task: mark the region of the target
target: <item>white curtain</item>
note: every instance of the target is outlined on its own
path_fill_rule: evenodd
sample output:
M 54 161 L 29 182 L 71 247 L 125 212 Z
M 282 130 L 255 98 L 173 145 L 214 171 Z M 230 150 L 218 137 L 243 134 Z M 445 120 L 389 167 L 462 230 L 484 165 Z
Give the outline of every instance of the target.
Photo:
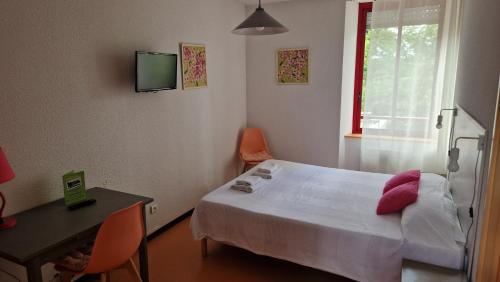
M 445 119 L 441 130 L 436 129 L 436 120 L 441 108 L 452 108 L 458 50 L 461 0 L 376 0 L 373 5 L 370 26 L 367 36 L 367 56 L 365 60 L 366 71 L 365 77 L 362 126 L 363 134 L 361 142 L 361 170 L 378 172 L 393 173 L 413 168 L 420 169 L 427 172 L 445 173 L 449 128 L 452 112 L 444 113 Z

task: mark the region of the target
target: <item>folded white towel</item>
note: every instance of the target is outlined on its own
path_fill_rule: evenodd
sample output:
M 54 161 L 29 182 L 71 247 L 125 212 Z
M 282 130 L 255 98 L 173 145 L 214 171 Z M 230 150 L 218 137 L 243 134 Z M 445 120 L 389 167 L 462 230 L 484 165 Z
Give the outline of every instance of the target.
M 262 177 L 256 176 L 250 175 L 252 176 L 246 176 L 242 178 L 236 180 L 236 185 L 240 185 L 255 186 L 259 184 L 263 179 Z
M 255 189 L 251 186 L 243 185 L 236 185 L 236 184 L 231 186 L 231 189 L 248 193 L 252 193 Z
M 256 176 L 261 178 L 262 179 L 272 179 L 272 175 L 271 174 L 256 172 L 255 171 L 252 175 L 252 176 Z
M 263 163 L 257 170 L 258 173 L 272 174 L 274 172 L 279 168 L 277 164 L 271 162 L 265 162 L 267 163 Z

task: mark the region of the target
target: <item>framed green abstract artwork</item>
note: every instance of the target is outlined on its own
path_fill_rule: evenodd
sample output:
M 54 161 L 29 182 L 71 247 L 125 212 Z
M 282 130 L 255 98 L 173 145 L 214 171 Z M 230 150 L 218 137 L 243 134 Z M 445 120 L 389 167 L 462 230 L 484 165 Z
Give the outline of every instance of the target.
M 278 49 L 276 56 L 277 66 L 277 70 L 276 77 L 278 84 L 309 84 L 309 48 L 296 48 L 294 49 Z

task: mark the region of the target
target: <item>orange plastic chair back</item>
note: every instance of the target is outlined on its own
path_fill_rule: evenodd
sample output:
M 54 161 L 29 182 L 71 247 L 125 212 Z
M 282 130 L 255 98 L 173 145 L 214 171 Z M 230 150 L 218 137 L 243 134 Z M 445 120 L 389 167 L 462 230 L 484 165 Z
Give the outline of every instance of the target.
M 117 211 L 112 214 L 104 221 L 99 230 L 95 241 L 90 259 L 84 273 L 100 273 L 107 272 L 121 266 L 131 258 L 136 252 L 145 234 L 142 213 L 143 202 L 139 202 L 127 208 Z
M 267 142 L 260 128 L 246 128 L 244 131 L 240 147 L 240 155 L 257 153 L 258 152 L 265 151 L 269 153 Z

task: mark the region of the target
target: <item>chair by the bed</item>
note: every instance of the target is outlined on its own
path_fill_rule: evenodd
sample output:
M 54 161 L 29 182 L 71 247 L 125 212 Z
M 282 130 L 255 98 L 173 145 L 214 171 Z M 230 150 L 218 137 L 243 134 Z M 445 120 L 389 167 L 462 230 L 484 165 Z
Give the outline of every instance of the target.
M 244 163 L 243 173 L 251 167 L 251 166 L 256 165 L 266 160 L 273 158 L 268 147 L 267 142 L 263 133 L 260 128 L 246 128 L 243 133 L 243 135 L 240 146 L 240 157 Z

